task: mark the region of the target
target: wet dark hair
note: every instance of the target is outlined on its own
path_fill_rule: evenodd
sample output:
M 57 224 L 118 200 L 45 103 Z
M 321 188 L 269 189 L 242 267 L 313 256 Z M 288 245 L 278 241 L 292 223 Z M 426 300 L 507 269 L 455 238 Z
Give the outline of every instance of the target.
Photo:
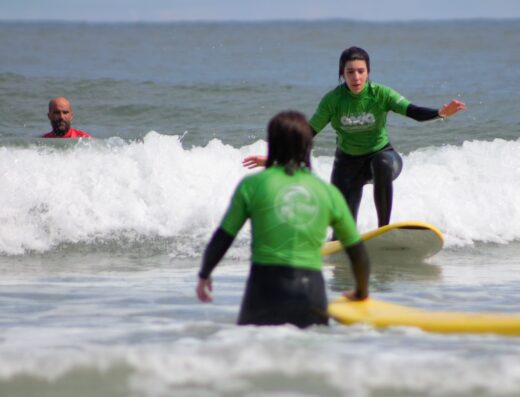
M 306 167 L 311 169 L 310 157 L 313 139 L 313 132 L 306 118 L 302 113 L 295 111 L 284 111 L 274 116 L 270 121 L 267 128 L 268 152 L 268 156 L 266 164 L 266 168 L 275 165 L 283 165 L 287 174 L 292 176 L 298 168 Z
M 362 60 L 366 62 L 367 72 L 370 73 L 370 58 L 368 53 L 362 48 L 353 46 L 344 50 L 341 55 L 339 61 L 339 79 L 341 80 L 343 76 L 344 69 L 347 62 L 355 60 Z

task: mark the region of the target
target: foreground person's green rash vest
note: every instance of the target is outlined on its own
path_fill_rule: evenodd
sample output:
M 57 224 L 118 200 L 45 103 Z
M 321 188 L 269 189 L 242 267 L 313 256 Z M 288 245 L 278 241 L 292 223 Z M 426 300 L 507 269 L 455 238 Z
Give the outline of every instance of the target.
M 291 176 L 286 174 L 281 166 L 273 166 L 261 172 L 245 177 L 236 189 L 229 207 L 220 226 L 227 232 L 235 237 L 248 218 L 251 218 L 252 238 L 252 261 L 256 264 L 265 265 L 276 264 L 320 271 L 322 263 L 321 248 L 326 236 L 327 227 L 332 225 L 338 238 L 346 248 L 361 240 L 354 221 L 342 195 L 337 188 L 323 181 L 306 169 L 299 169 Z

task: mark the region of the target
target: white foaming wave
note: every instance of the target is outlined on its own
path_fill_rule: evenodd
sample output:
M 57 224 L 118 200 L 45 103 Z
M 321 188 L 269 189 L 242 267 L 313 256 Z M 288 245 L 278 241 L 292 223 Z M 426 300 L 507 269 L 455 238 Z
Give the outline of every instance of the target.
M 78 368 L 104 372 L 122 366 L 129 369 L 125 386 L 138 395 L 163 396 L 174 390 L 180 392 L 184 390 L 199 391 L 211 389 L 223 394 L 256 395 L 269 383 L 271 392 L 286 391 L 299 396 L 309 395 L 310 388 L 336 391 L 331 395 L 372 395 L 379 391 L 390 390 L 409 395 L 429 395 L 433 389 L 437 395 L 454 395 L 469 396 L 478 391 L 495 395 L 514 395 L 520 386 L 520 368 L 518 364 L 518 347 L 501 338 L 489 336 L 441 336 L 398 330 L 383 332 L 364 329 L 360 332 L 356 327 L 301 331 L 289 326 L 279 327 L 228 327 L 214 333 L 208 338 L 189 336 L 168 344 L 152 345 L 140 345 L 86 346 L 81 349 L 40 349 L 28 354 L 4 354 L 0 356 L 0 381 L 5 382 L 22 375 L 56 382 L 67 378 Z
M 0 205 L 2 209 L 0 235 L 0 253 L 13 255 L 24 254 L 30 251 L 47 251 L 62 243 L 90 243 L 121 238 L 171 238 L 179 240 L 174 254 L 194 255 L 200 252 L 200 241 L 206 241 L 222 217 L 236 184 L 243 176 L 252 172 L 241 166 L 241 159 L 250 154 L 266 153 L 264 140 L 238 149 L 214 139 L 203 147 L 183 148 L 180 136 L 168 136 L 150 132 L 140 142 L 125 142 L 118 140 L 83 142 L 65 150 L 51 147 L 1 148 L 0 171 L 3 176 L 0 193 Z M 520 212 L 517 205 L 520 200 L 520 157 L 516 155 L 520 148 L 520 141 L 497 140 L 491 142 L 479 141 L 466 142 L 461 146 L 450 146 L 423 149 L 404 156 L 404 170 L 394 185 L 394 206 L 392 221 L 416 219 L 432 223 L 445 233 L 447 245 L 467 245 L 476 241 L 506 243 L 520 238 Z M 358 221 L 361 232 L 376 228 L 376 217 L 372 197 L 372 188 L 370 184 L 365 190 Z M 333 157 L 313 158 L 314 171 L 324 179 L 329 180 Z M 248 226 L 239 236 L 242 246 L 237 255 L 247 257 Z
M 395 207 L 392 220 L 417 219 L 431 222 L 444 232 L 448 245 L 467 245 L 477 241 L 482 242 L 505 243 L 520 239 L 520 158 L 518 154 L 520 147 L 520 140 L 512 141 L 497 139 L 492 141 L 466 141 L 460 146 L 447 146 L 417 151 L 404 158 L 405 166 L 403 173 L 395 183 Z
M 418 220 L 433 224 L 445 234 L 446 246 L 462 246 L 480 242 L 507 243 L 520 239 L 520 157 L 517 153 L 520 149 L 520 140 L 510 141 L 496 139 L 492 141 L 466 141 L 460 146 L 430 147 L 413 152 L 403 157 L 404 166 L 401 174 L 394 183 L 394 199 L 392 217 L 392 222 L 411 220 Z M 358 217 L 358 228 L 363 232 L 377 228 L 377 219 L 372 196 L 373 192 L 372 185 L 366 185 Z M 326 177 L 326 173 L 320 172 L 321 176 Z
M 119 140 L 79 143 L 68 150 L 58 150 L 52 147 L 24 148 L 3 148 L 0 158 L 0 171 L 3 176 L 0 198 L 2 228 L 0 230 L 0 252 L 8 254 L 22 254 L 28 251 L 46 251 L 61 243 L 91 242 L 123 236 L 128 238 L 143 237 L 173 237 L 185 234 L 192 236 L 205 235 L 218 224 L 236 183 L 248 171 L 241 166 L 241 159 L 251 150 L 265 153 L 265 148 L 261 142 L 249 148 L 238 150 L 215 139 L 203 147 L 183 148 L 179 136 L 165 136 L 150 131 L 142 142 L 125 143 Z

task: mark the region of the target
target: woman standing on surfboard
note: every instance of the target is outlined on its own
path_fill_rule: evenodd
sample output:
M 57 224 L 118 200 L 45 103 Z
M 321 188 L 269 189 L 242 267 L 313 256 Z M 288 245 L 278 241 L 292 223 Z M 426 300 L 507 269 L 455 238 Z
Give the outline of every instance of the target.
M 251 219 L 252 241 L 252 264 L 237 324 L 272 325 L 290 323 L 300 327 L 328 323 L 326 312 L 327 300 L 322 272 L 322 258 L 320 250 L 325 239 L 328 226 L 332 226 L 350 258 L 356 284 L 355 290 L 344 293 L 350 300 L 361 300 L 368 297 L 369 260 L 354 220 L 341 194 L 336 187 L 323 181 L 311 172 L 310 156 L 314 134 L 303 114 L 290 111 L 277 114 L 268 124 L 268 153 L 265 170 L 243 178 L 236 189 L 226 214 L 205 250 L 196 291 L 198 298 L 204 302 L 210 302 L 212 285 L 210 274 L 224 255 L 247 219 Z
M 365 184 L 374 182 L 374 197 L 379 227 L 389 224 L 392 209 L 393 181 L 400 174 L 402 167 L 402 159 L 390 144 L 386 128 L 387 112 L 392 111 L 420 121 L 449 117 L 460 111 L 465 109 L 465 104 L 457 100 L 453 100 L 439 109 L 420 107 L 415 105 L 391 88 L 369 81 L 370 59 L 366 51 L 358 47 L 350 47 L 341 54 L 339 62 L 339 77 L 343 82 L 324 96 L 309 122 L 315 136 L 330 122 L 335 131 L 337 146 L 331 178 L 331 182 L 339 188 L 346 200 L 356 220 L 362 196 L 362 191 Z M 249 168 L 265 165 L 266 156 L 249 156 L 244 159 L 243 165 Z

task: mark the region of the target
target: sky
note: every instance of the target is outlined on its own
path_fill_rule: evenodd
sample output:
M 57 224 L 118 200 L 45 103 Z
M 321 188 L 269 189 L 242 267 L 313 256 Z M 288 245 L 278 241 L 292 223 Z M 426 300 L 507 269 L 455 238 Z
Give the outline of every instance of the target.
M 281 20 L 349 19 L 368 21 L 446 20 L 451 19 L 500 18 L 520 18 L 520 0 L 0 0 L 0 20 L 54 20 L 99 22 L 154 21 L 162 22 L 171 21 L 242 21 Z

